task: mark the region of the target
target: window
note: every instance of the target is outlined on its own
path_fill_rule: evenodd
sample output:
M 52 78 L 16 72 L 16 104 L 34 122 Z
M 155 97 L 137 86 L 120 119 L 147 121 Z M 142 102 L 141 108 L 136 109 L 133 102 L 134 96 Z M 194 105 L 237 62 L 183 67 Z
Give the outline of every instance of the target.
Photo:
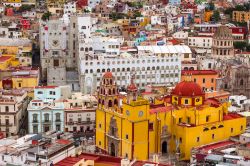
M 188 104 L 188 99 L 185 99 L 185 104 Z
M 81 29 L 86 29 L 86 26 L 82 26 Z
M 197 142 L 201 141 L 200 140 L 199 136 L 198 138 L 197 136 Z
M 38 133 L 38 125 L 33 125 L 33 133 Z
M 189 125 L 190 121 L 190 117 L 187 117 L 187 122 Z
M 210 116 L 208 114 L 206 117 L 206 122 L 209 122 L 210 118 Z
M 59 60 L 58 59 L 54 59 L 54 67 L 58 67 L 59 65 Z
M 217 128 L 214 126 L 210 128 L 212 129 L 210 130 L 213 130 Z
M 59 131 L 61 130 L 61 125 L 59 124 L 57 125 L 56 126 L 56 130 Z
M 215 137 L 214 133 L 213 135 L 212 133 L 212 139 L 216 138 Z
M 33 121 L 34 123 L 38 122 L 38 118 L 37 120 L 38 115 L 36 114 L 31 115 L 33 116 Z
M 211 80 L 211 83 L 215 82 L 214 81 L 213 77 Z
M 203 83 L 205 83 L 205 78 L 203 78 Z
M 38 91 L 38 94 L 43 94 L 43 92 L 42 91 Z
M 99 145 L 101 145 L 101 141 L 99 141 Z
M 21 87 L 22 86 L 21 83 L 18 83 L 18 86 Z
M 149 123 L 149 131 L 153 131 L 154 130 L 153 123 Z
M 126 139 L 128 139 L 128 134 L 126 134 Z
M 196 78 L 194 78 L 194 82 L 196 82 Z
M 60 113 L 56 113 L 55 116 L 56 114 L 56 121 L 59 122 L 60 120 Z
M 45 114 L 44 115 L 44 121 L 47 122 L 49 121 L 49 114 L 47 113 Z
M 179 118 L 179 123 L 183 122 L 182 121 L 182 118 Z
M 73 28 L 75 28 L 75 23 L 73 23 Z
M 208 128 L 204 128 L 203 131 L 208 131 L 209 129 Z
M 223 128 L 224 126 L 223 125 L 219 125 L 218 128 Z
M 233 133 L 233 128 L 231 128 L 231 133 Z
M 241 124 L 241 130 L 243 130 L 243 126 Z
M 5 112 L 9 112 L 9 106 L 5 106 Z
M 182 143 L 182 137 L 180 137 L 179 140 L 180 143 Z
M 99 124 L 99 128 L 103 127 L 101 126 L 103 125 Z

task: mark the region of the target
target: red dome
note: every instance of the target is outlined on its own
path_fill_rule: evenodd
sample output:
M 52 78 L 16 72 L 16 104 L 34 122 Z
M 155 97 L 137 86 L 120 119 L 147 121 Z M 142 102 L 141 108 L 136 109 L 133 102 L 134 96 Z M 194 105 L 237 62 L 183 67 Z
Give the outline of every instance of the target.
M 191 81 L 183 81 L 179 83 L 178 83 L 174 89 L 173 88 L 172 95 L 185 96 L 200 96 L 204 95 L 204 92 L 203 92 L 201 87 L 196 83 Z
M 137 88 L 135 84 L 133 83 L 131 84 L 127 87 L 128 92 L 129 91 L 137 91 Z
M 106 78 L 112 78 L 113 76 L 111 72 L 106 72 L 103 77 Z

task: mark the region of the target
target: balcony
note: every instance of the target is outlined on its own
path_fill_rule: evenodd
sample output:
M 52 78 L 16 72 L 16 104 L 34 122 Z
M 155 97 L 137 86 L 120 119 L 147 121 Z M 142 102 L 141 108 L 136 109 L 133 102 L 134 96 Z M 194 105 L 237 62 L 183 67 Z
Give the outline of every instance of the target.
M 91 120 L 93 121 L 73 121 L 65 123 L 68 125 L 80 125 L 91 124 L 95 124 L 95 120 Z
M 0 126 L 4 127 L 2 126 L 9 127 L 13 126 L 13 124 L 11 123 L 1 123 Z
M 47 123 L 51 123 L 51 121 L 49 120 L 45 120 L 42 122 L 46 124 Z
M 62 122 L 61 119 L 56 119 L 55 122 Z

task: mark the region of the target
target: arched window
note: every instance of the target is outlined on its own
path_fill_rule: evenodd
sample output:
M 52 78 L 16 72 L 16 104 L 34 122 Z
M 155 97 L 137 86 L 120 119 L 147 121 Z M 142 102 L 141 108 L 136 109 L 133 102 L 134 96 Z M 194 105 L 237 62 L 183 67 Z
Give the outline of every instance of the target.
M 103 91 L 101 87 L 100 92 L 102 95 L 103 93 Z
M 85 51 L 86 52 L 88 52 L 88 48 L 86 46 Z
M 112 107 L 113 105 L 111 100 L 109 100 L 108 107 Z
M 112 86 L 113 82 L 112 79 L 110 79 L 110 83 Z
M 113 93 L 115 96 L 116 92 L 115 87 L 113 90 Z
M 84 48 L 82 47 L 81 46 L 80 51 L 84 51 Z
M 109 89 L 109 95 L 111 95 L 111 89 Z
M 91 46 L 89 49 L 89 51 L 92 51 L 93 50 Z
M 203 131 L 208 131 L 209 129 L 208 128 L 204 128 Z
M 118 105 L 118 102 L 116 98 L 114 101 L 114 105 Z
M 104 100 L 102 100 L 102 105 L 104 105 Z
M 102 69 L 103 74 L 105 71 L 105 69 Z
M 100 100 L 99 98 L 98 103 L 101 104 L 101 99 Z
M 242 78 L 240 81 L 240 85 L 243 86 L 244 84 L 244 82 Z

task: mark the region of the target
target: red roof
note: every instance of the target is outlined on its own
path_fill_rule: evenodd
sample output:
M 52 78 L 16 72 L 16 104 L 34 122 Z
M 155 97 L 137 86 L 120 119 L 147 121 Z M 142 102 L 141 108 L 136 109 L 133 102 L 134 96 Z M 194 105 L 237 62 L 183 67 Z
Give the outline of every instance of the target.
M 0 62 L 4 62 L 11 58 L 11 56 L 0 56 Z
M 190 81 L 183 81 L 179 83 L 178 83 L 174 89 L 173 88 L 172 95 L 189 96 L 203 96 L 204 94 L 204 93 L 201 88 L 197 83 Z
M 209 152 L 207 151 L 213 150 L 224 147 L 236 144 L 236 142 L 230 141 L 224 141 L 216 143 L 203 146 L 197 149 L 204 151 L 202 152 L 207 153 Z
M 231 29 L 233 34 L 246 34 L 246 28 L 244 27 L 230 27 L 230 29 Z
M 173 108 L 173 106 L 162 106 L 164 107 L 153 108 L 155 109 L 150 109 L 149 113 L 150 111 L 150 114 L 152 114 L 160 112 L 168 112 L 172 110 Z
M 228 113 L 228 114 L 223 116 L 223 120 L 230 120 L 240 118 L 242 118 L 242 116 L 236 113 Z
M 67 145 L 67 144 L 71 143 L 71 141 L 63 139 L 58 139 L 56 142 L 59 144 Z
M 188 74 L 195 75 L 214 75 L 218 74 L 218 72 L 214 70 L 182 70 L 181 74 L 184 75 Z
M 103 77 L 106 78 L 112 78 L 113 76 L 111 72 L 106 72 Z

